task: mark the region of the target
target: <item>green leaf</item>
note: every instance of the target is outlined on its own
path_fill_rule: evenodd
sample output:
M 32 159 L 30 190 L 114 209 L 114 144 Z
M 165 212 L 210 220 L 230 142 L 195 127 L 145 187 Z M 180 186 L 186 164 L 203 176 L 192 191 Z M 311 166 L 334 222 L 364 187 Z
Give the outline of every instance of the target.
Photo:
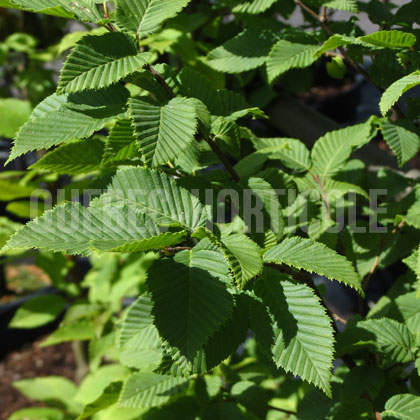
M 353 266 L 344 256 L 338 254 L 333 250 L 321 243 L 298 237 L 291 237 L 286 239 L 275 247 L 269 249 L 264 255 L 264 261 L 269 263 L 286 264 L 295 268 L 317 273 L 330 279 L 339 281 L 353 288 L 363 295 L 363 291 L 360 279 Z
M 166 355 L 161 366 L 159 367 L 158 372 L 164 374 L 187 376 L 194 374 L 202 374 L 212 369 L 221 363 L 236 351 L 242 343 L 246 340 L 249 329 L 248 312 L 247 304 L 244 300 L 237 296 L 236 304 L 231 318 L 211 335 L 205 345 L 197 352 L 192 360 L 184 357 L 174 362 L 170 355 Z
M 364 123 L 329 132 L 317 140 L 313 147 L 311 154 L 312 162 L 311 172 L 319 176 L 323 181 L 327 177 L 335 175 L 348 159 L 353 150 L 362 146 L 368 142 L 372 136 L 372 129 L 370 119 Z
M 251 70 L 260 67 L 266 62 L 267 56 L 274 41 L 273 35 L 269 32 L 246 29 L 246 30 L 210 52 L 207 57 L 206 62 L 213 68 L 221 72 L 232 73 L 239 73 Z
M 60 409 L 47 407 L 32 407 L 30 408 L 24 408 L 16 411 L 6 420 L 24 420 L 28 419 L 45 420 L 64 420 L 64 413 Z
M 40 169 L 62 174 L 67 174 L 71 175 L 80 174 L 91 172 L 100 168 L 105 145 L 103 141 L 94 138 L 90 140 L 82 140 L 63 145 L 45 155 L 30 168 L 33 169 Z
M 161 172 L 144 168 L 129 168 L 118 171 L 106 193 L 97 199 L 91 202 L 91 206 L 97 207 L 112 206 L 124 206 L 133 207 L 137 212 L 144 213 L 154 218 L 159 226 L 166 225 L 180 226 L 189 230 L 194 230 L 206 224 L 207 218 L 207 212 L 196 197 L 186 190 L 178 186 L 175 180 Z
M 105 388 L 100 397 L 99 397 L 94 401 L 85 406 L 82 412 L 76 420 L 82 420 L 86 418 L 89 418 L 98 412 L 118 402 L 119 396 L 122 389 L 123 382 L 113 382 Z
M 266 269 L 262 278 L 258 279 L 255 286 L 255 293 L 261 301 L 251 304 L 251 323 L 256 334 L 257 340 L 270 355 L 278 367 L 282 367 L 286 372 L 290 372 L 315 385 L 331 396 L 330 378 L 333 359 L 334 334 L 331 322 L 318 298 L 308 286 L 296 282 L 289 276 L 272 269 Z M 268 335 L 258 336 L 263 331 L 267 331 Z
M 291 69 L 296 68 L 304 68 L 309 66 L 318 59 L 313 55 L 320 47 L 317 45 L 293 43 L 285 40 L 279 40 L 273 47 L 269 53 L 267 61 L 267 73 L 270 84 L 279 76 Z
M 193 251 L 183 251 L 175 255 L 174 260 L 164 259 L 153 264 L 149 270 L 147 283 L 154 303 L 153 314 L 155 318 L 155 324 L 161 336 L 166 342 L 166 347 L 175 361 L 185 359 L 192 362 L 196 353 L 206 342 L 210 335 L 228 319 L 232 311 L 233 301 L 232 297 L 227 290 L 227 285 L 214 276 L 210 274 L 212 269 L 211 260 L 195 257 Z M 167 273 L 171 273 L 171 283 L 168 289 Z
M 283 214 L 279 199 L 278 194 L 269 182 L 261 178 L 253 177 L 248 179 L 243 191 L 244 197 L 243 211 L 245 224 L 249 227 L 251 233 L 261 234 L 270 230 L 275 234 L 276 238 L 280 238 L 282 236 L 284 228 Z M 256 221 L 253 220 L 253 210 L 252 208 L 253 194 L 257 200 L 256 209 L 260 206 L 262 207 L 260 214 L 262 216 L 263 220 L 262 220 L 257 216 L 259 212 L 255 216 Z
M 416 43 L 416 37 L 414 34 L 397 30 L 385 30 L 381 31 L 375 32 L 365 36 L 359 37 L 359 40 L 365 43 L 371 44 L 375 46 L 387 48 L 406 48 L 413 47 Z
M 78 403 L 74 402 L 73 397 L 75 396 L 77 389 L 75 384 L 71 381 L 63 377 L 55 376 L 46 376 L 37 378 L 20 380 L 13 383 L 13 386 L 29 399 L 40 401 L 54 401 L 63 404 L 71 414 L 79 414 L 81 408 Z
M 363 365 L 354 367 L 345 375 L 340 394 L 341 400 L 349 401 L 350 402 L 355 398 L 363 397 L 367 394 L 371 400 L 375 400 L 380 393 L 385 383 L 385 373 L 379 366 L 373 365 Z
M 415 273 L 417 278 L 418 283 L 416 297 L 419 298 L 420 294 L 420 245 L 417 251 L 417 261 Z
M 95 250 L 121 252 L 132 252 L 163 248 L 172 244 L 181 242 L 186 233 L 181 232 L 175 233 L 169 232 L 162 234 L 154 222 L 147 215 L 140 216 L 134 211 L 126 207 L 121 209 L 113 207 L 101 208 L 85 208 L 78 203 L 70 202 L 48 211 L 42 216 L 30 222 L 17 231 L 1 251 L 24 250 L 35 248 L 53 251 L 61 251 L 70 254 L 76 254 L 87 255 Z
M 74 400 L 84 405 L 90 404 L 100 398 L 103 392 L 111 383 L 127 379 L 130 373 L 129 369 L 117 363 L 107 364 L 98 368 L 98 369 L 87 374 L 83 379 L 78 388 L 78 391 L 74 398 Z
M 253 142 L 255 147 L 259 151 L 270 148 L 272 148 L 273 152 L 269 157 L 271 159 L 278 159 L 287 167 L 298 172 L 305 172 L 309 170 L 311 165 L 310 158 L 310 153 L 305 144 L 299 140 L 291 138 L 256 138 Z
M 34 328 L 39 327 L 55 320 L 64 310 L 66 303 L 62 297 L 58 295 L 47 295 L 36 297 L 25 302 L 17 311 L 9 324 L 9 328 Z
M 136 32 L 141 37 L 151 34 L 159 30 L 164 21 L 177 15 L 191 0 L 116 0 L 117 5 L 116 22 L 123 30 Z
M 78 0 L 74 3 L 67 0 L 11 0 L 16 4 L 30 11 L 51 14 L 61 17 L 71 18 L 74 16 L 80 20 L 95 23 L 101 21 L 103 17 L 96 5 L 97 1 L 93 0 Z
M 205 104 L 212 115 L 223 116 L 229 117 L 236 112 L 249 108 L 249 106 L 242 95 L 225 89 L 216 89 L 213 85 L 211 80 L 201 73 L 188 67 L 184 67 L 178 75 L 178 79 L 180 86 L 180 93 L 185 96 L 198 99 Z
M 216 402 L 207 407 L 204 413 L 201 418 L 203 420 L 243 420 L 245 419 L 244 415 L 241 410 L 236 403 L 225 401 L 220 402 Z
M 153 325 L 154 319 L 152 314 L 153 304 L 150 295 L 142 295 L 138 300 L 131 305 L 124 318 L 121 330 L 119 334 L 120 362 L 129 367 L 140 369 L 156 366 L 160 363 L 162 356 L 162 345 L 157 328 Z
M 236 13 L 240 13 L 257 14 L 262 13 L 271 7 L 277 0 L 231 0 L 232 6 L 232 12 Z
M 10 138 L 14 138 L 18 130 L 28 119 L 31 113 L 32 109 L 30 102 L 12 98 L 5 99 L 0 99 L 0 113 L 2 116 L 2 120 L 0 124 L 0 136 L 2 136 Z
M 381 414 L 381 420 L 417 420 L 420 416 L 420 397 L 415 395 L 409 394 L 400 394 L 392 396 L 386 403 L 385 406 L 385 410 Z
M 391 107 L 395 104 L 402 94 L 406 92 L 410 89 L 420 84 L 420 69 L 396 81 L 387 88 L 383 94 L 380 101 L 380 108 L 381 112 L 384 117 Z
M 76 341 L 81 341 L 88 340 L 92 339 L 95 333 L 91 320 L 82 319 L 71 323 L 62 325 L 55 331 L 44 341 L 41 343 L 40 347 L 45 347 L 65 342 Z
M 10 180 L 4 179 L 0 179 L 0 201 L 10 201 L 22 198 L 28 198 L 34 195 L 34 196 L 43 197 L 47 198 L 47 194 L 39 191 L 36 186 L 32 185 L 22 185 L 18 182 Z
M 356 0 L 329 0 L 331 1 L 323 2 L 323 5 L 329 8 L 351 12 L 355 12 L 355 13 L 359 12 L 358 6 Z
M 408 328 L 403 324 L 388 318 L 372 319 L 365 321 L 358 322 L 356 327 L 353 327 L 343 333 L 343 339 L 346 339 L 346 335 L 349 337 L 351 342 L 355 345 L 355 349 L 361 346 L 368 345 L 375 345 L 378 351 L 384 354 L 387 359 L 400 363 L 405 363 L 410 361 L 414 361 L 415 357 L 412 351 L 413 341 L 412 335 Z M 343 350 L 348 352 L 348 349 Z
M 160 406 L 166 403 L 171 397 L 179 392 L 188 385 L 188 380 L 184 378 L 165 375 L 160 375 L 150 372 L 145 371 L 138 373 L 133 373 L 124 384 L 118 403 L 119 407 L 136 408 L 144 408 Z
M 347 68 L 343 60 L 340 56 L 336 56 L 338 57 L 333 57 L 331 60 L 326 63 L 326 67 L 328 74 L 332 77 L 336 79 L 342 79 L 346 73 L 347 72 Z
M 11 237 L 21 225 L 18 223 L 12 221 L 5 217 L 0 217 L 0 247 L 3 247 Z
M 246 285 L 248 281 L 261 272 L 263 267 L 261 255 L 261 251 L 257 244 L 244 234 L 234 234 L 222 238 L 221 242 L 227 250 L 226 255 L 227 257 L 236 282 L 239 288 L 243 289 Z
M 140 152 L 136 140 L 133 127 L 130 120 L 118 120 L 110 131 L 105 143 L 105 149 L 102 157 L 101 166 L 116 166 L 120 164 L 136 162 L 140 163 Z
M 319 57 L 328 51 L 337 49 L 339 47 L 350 44 L 357 43 L 357 39 L 355 38 L 339 34 L 334 34 L 324 42 L 324 43 L 319 49 L 315 51 L 314 56 Z
M 58 93 L 83 91 L 83 90 L 104 88 L 116 83 L 120 80 L 137 70 L 147 63 L 150 58 L 150 53 L 139 53 L 133 40 L 125 34 L 112 32 L 97 36 L 93 35 L 84 36 L 76 45 L 67 58 L 61 72 L 58 87 Z
M 146 97 L 139 99 L 130 99 L 130 105 L 131 115 L 134 123 L 135 131 L 142 154 L 147 165 L 154 167 L 162 165 L 177 158 L 181 152 L 183 152 L 194 139 L 197 128 L 197 117 L 196 110 L 192 101 L 185 98 L 174 98 L 168 104 L 161 107 L 158 103 Z
M 401 124 L 387 120 L 383 120 L 381 123 L 381 129 L 384 139 L 396 156 L 400 167 L 404 165 L 408 161 L 415 156 L 420 146 L 420 139 L 418 135 L 412 131 L 409 130 Z
M 16 137 L 8 162 L 23 154 L 33 150 L 37 150 L 50 147 L 75 138 L 85 138 L 91 136 L 94 132 L 103 128 L 105 124 L 123 112 L 128 96 L 128 91 L 121 86 L 117 85 L 104 90 L 83 92 L 74 94 L 52 95 L 47 98 L 36 107 L 27 123 L 21 128 Z

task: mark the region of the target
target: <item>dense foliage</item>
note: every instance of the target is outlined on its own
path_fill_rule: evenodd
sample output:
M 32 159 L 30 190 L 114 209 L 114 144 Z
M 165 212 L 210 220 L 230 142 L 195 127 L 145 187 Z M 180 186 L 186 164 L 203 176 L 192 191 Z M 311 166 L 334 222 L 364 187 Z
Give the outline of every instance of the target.
M 80 373 L 80 387 L 60 376 L 19 380 L 14 385 L 28 397 L 48 404 L 16 412 L 10 419 L 188 419 L 415 420 L 420 418 L 420 232 L 420 177 L 418 166 L 420 100 L 411 94 L 420 83 L 419 46 L 420 1 L 414 0 L 400 7 L 388 2 L 344 0 L 113 0 L 0 0 L 0 6 L 82 21 L 84 30 L 66 36 L 56 48 L 43 53 L 49 59 L 71 49 L 62 67 L 55 93 L 49 91 L 54 80 L 46 70 L 39 70 L 42 88 L 22 100 L 0 99 L 2 117 L 11 124 L 0 134 L 14 139 L 8 163 L 36 150 L 39 159 L 25 172 L 3 172 L 0 199 L 8 202 L 8 212 L 30 221 L 22 226 L 3 217 L 0 226 L 3 259 L 9 261 L 33 255 L 62 294 L 39 296 L 27 301 L 16 313 L 9 326 L 22 329 L 45 325 L 67 309 L 59 328 L 42 343 L 46 346 L 74 340 L 88 356 Z M 330 85 L 338 92 L 364 83 L 381 94 L 372 115 L 345 127 L 336 125 L 301 103 L 311 88 Z M 13 50 L 38 63 L 44 61 L 31 38 L 20 33 L 1 44 L 0 63 L 7 63 Z M 330 282 L 337 283 L 357 304 L 352 317 L 341 318 L 340 300 L 325 303 Z M 376 303 L 366 298 L 371 282 L 383 271 L 392 276 L 392 287 Z M 357 18 L 363 11 L 380 30 L 365 34 Z M 83 257 L 89 257 L 91 269 L 83 279 L 78 268 Z M 289 17 L 299 9 L 303 14 L 302 25 L 290 25 Z M 354 12 L 350 19 L 335 20 L 336 10 Z

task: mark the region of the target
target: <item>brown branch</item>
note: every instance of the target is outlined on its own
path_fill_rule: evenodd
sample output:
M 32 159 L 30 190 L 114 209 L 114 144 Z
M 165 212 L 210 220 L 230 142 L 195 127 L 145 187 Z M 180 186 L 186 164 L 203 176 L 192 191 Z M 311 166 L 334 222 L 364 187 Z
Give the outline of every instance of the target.
M 167 247 L 161 250 L 161 254 L 165 254 L 166 255 L 175 253 L 180 252 L 186 250 L 191 250 L 192 248 L 193 247 L 183 246 L 179 246 L 177 247 Z
M 143 67 L 147 70 L 153 75 L 156 80 L 165 90 L 171 98 L 175 98 L 177 96 L 176 95 L 172 89 L 168 84 L 160 73 L 149 64 L 147 64 Z
M 210 138 L 203 136 L 204 140 L 205 140 L 212 150 L 214 152 L 230 174 L 232 178 L 235 182 L 239 182 L 240 178 L 238 174 L 230 163 L 226 156 L 223 153 L 216 143 L 213 138 L 209 137 Z
M 225 167 L 235 182 L 240 182 L 240 177 L 216 143 L 213 138 L 202 135 L 202 137 L 207 143 Z M 175 98 L 177 96 L 172 89 L 167 83 L 160 73 L 154 69 L 151 65 L 148 64 L 143 67 L 147 70 L 150 71 L 157 81 L 165 90 L 169 94 L 171 98 Z
M 320 20 L 322 22 L 326 23 L 327 21 L 327 8 L 325 5 L 321 7 Z
M 267 404 L 267 407 L 270 409 L 278 411 L 285 414 L 292 415 L 296 415 L 297 413 L 297 412 L 281 408 L 274 406 L 270 404 Z

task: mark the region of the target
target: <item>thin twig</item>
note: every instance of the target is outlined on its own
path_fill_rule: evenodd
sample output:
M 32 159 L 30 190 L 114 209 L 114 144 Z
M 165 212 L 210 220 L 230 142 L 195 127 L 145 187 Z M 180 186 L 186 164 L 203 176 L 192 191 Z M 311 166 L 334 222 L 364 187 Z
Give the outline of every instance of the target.
M 335 320 L 340 322 L 345 325 L 347 324 L 347 320 L 346 320 L 337 314 L 333 312 L 332 313 L 333 317 Z
M 233 167 L 227 158 L 218 146 L 214 139 L 203 135 L 203 139 L 207 142 L 210 147 L 220 160 L 235 182 L 239 182 L 240 178 L 238 174 Z M 176 96 L 171 87 L 167 83 L 160 73 L 150 65 L 148 64 L 143 67 L 150 72 L 155 78 L 157 82 L 161 85 L 170 96 L 170 97 L 175 98 Z
M 104 0 L 103 2 L 104 16 L 107 19 L 109 19 L 109 14 L 107 6 L 107 1 Z
M 366 291 L 371 278 L 376 271 L 379 265 L 381 255 L 384 250 L 386 245 L 398 231 L 402 229 L 405 225 L 407 220 L 403 220 L 393 229 L 388 237 L 381 241 L 379 249 L 372 266 L 368 273 L 363 282 L 363 289 Z
M 322 200 L 324 203 L 326 207 L 328 216 L 329 219 L 332 220 L 331 209 L 330 204 L 326 195 L 326 194 L 323 182 L 320 180 L 319 175 L 315 175 L 314 178 L 317 183 L 320 187 L 321 191 Z
M 167 247 L 161 250 L 161 254 L 171 254 L 179 252 L 186 250 L 190 250 L 193 248 L 186 246 L 180 246 L 176 247 Z
M 268 404 L 267 403 L 267 407 L 270 409 L 278 411 L 284 413 L 284 414 L 295 415 L 297 414 L 297 412 L 281 408 L 279 408 L 275 406 Z
M 327 8 L 325 5 L 321 7 L 320 20 L 321 22 L 326 23 L 327 21 Z
M 367 70 L 362 67 L 355 61 L 353 59 L 342 46 L 336 48 L 340 53 L 351 66 L 368 81 L 382 94 L 384 91 L 384 89 L 376 84 L 372 79 L 369 74 Z M 323 9 L 321 9 L 321 14 L 319 15 L 301 0 L 295 0 L 295 3 L 298 5 L 304 10 L 319 23 L 327 34 L 331 37 L 335 34 L 328 25 L 326 17 L 323 16 Z M 398 106 L 399 105 L 394 105 L 392 109 L 397 117 L 400 119 L 405 118 L 404 114 Z
M 165 90 L 171 98 L 175 98 L 177 96 L 176 95 L 172 89 L 168 84 L 160 73 L 149 64 L 147 64 L 143 67 L 147 70 L 153 75 L 156 80 Z
M 223 153 L 215 141 L 211 137 L 207 138 L 208 137 L 203 136 L 204 139 L 208 144 L 212 150 L 218 157 L 225 167 L 230 174 L 232 178 L 235 182 L 239 182 L 240 178 L 238 174 L 230 163 L 226 156 Z

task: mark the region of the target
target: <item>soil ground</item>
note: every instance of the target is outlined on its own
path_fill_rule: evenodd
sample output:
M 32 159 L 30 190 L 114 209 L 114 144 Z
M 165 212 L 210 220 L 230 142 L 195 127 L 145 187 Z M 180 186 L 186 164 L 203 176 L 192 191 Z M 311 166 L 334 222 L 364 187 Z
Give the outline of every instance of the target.
M 15 411 L 22 408 L 37 406 L 42 406 L 42 403 L 37 403 L 28 399 L 21 394 L 12 385 L 14 381 L 41 376 L 49 376 L 53 375 L 62 376 L 75 381 L 75 364 L 72 350 L 70 344 L 62 344 L 44 348 L 40 348 L 39 343 L 43 340 L 39 340 L 35 342 L 9 354 L 4 359 L 0 361 L 0 420 L 5 420 Z

